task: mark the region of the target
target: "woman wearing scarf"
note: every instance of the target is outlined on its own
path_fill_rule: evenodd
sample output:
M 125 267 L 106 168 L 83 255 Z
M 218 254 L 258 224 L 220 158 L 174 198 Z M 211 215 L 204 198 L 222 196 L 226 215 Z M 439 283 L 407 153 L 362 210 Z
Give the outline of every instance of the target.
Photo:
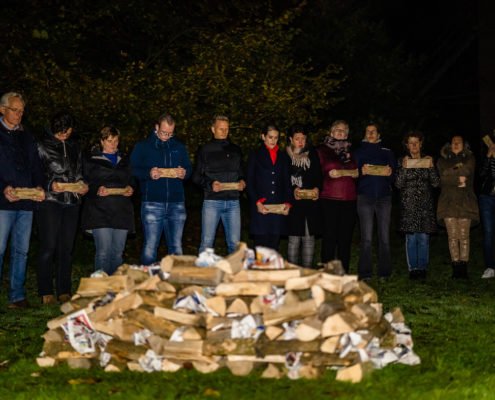
M 291 161 L 290 171 L 291 177 L 291 184 L 295 200 L 288 217 L 288 261 L 310 269 L 313 265 L 313 261 L 315 241 L 315 235 L 321 234 L 320 211 L 318 197 L 322 179 L 319 158 L 314 148 L 307 143 L 307 133 L 302 125 L 295 125 L 290 128 L 288 135 L 290 144 L 286 149 Z M 300 262 L 300 253 L 303 258 Z
M 247 190 L 249 198 L 251 220 L 250 225 L 250 233 L 253 237 L 255 246 L 263 246 L 278 250 L 281 235 L 287 235 L 287 217 L 293 198 L 290 187 L 289 160 L 287 154 L 281 151 L 278 146 L 279 130 L 275 125 L 270 124 L 262 131 L 261 136 L 263 143 L 261 147 L 251 153 L 248 160 L 247 181 Z M 283 209 L 280 214 L 270 212 L 266 205 L 282 205 Z
M 321 253 L 321 261 L 326 262 L 336 259 L 340 259 L 346 272 L 349 270 L 351 247 L 353 232 L 356 220 L 356 179 L 358 175 L 357 166 L 350 152 L 351 144 L 348 140 L 349 127 L 346 121 L 338 120 L 331 125 L 329 135 L 317 149 L 323 176 L 323 185 L 320 195 L 320 203 L 323 215 L 323 231 Z

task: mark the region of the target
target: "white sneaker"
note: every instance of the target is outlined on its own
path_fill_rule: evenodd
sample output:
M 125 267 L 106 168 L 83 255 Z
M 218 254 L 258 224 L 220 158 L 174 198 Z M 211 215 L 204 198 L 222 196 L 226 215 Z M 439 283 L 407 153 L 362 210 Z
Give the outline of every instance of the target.
M 495 276 L 495 269 L 491 268 L 487 268 L 482 275 L 481 278 L 484 279 L 494 278 Z

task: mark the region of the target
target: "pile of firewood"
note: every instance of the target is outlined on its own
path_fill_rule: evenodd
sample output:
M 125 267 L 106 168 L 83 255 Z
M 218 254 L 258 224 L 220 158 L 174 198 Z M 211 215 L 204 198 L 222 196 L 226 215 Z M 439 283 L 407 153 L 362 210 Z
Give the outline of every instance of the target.
M 76 295 L 61 307 L 63 315 L 48 322 L 43 350 L 36 362 L 41 366 L 48 367 L 64 362 L 74 368 L 87 368 L 99 366 L 107 371 L 121 371 L 125 369 L 140 371 L 175 371 L 185 366 L 208 374 L 226 365 L 235 375 L 246 375 L 258 366 L 263 367 L 262 377 L 278 378 L 283 376 L 313 378 L 318 376 L 327 368 L 337 369 L 337 379 L 359 381 L 365 372 L 392 362 L 420 363 L 412 348 L 412 339 L 399 309 L 384 316 L 375 291 L 355 276 L 344 274 L 338 263 L 330 263 L 320 270 L 303 269 L 285 262 L 284 269 L 246 269 L 246 246 L 242 243 L 236 252 L 210 267 L 195 267 L 196 256 L 166 256 L 160 266 L 150 267 L 122 265 L 113 276 L 82 278 Z

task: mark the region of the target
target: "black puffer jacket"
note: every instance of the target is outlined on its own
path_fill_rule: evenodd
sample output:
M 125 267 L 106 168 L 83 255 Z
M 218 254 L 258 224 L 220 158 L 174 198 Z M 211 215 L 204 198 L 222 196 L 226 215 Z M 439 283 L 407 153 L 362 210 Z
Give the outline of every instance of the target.
M 46 184 L 45 188 L 47 201 L 54 201 L 63 204 L 79 204 L 81 201 L 81 197 L 78 193 L 65 192 L 59 193 L 52 191 L 52 182 L 73 183 L 83 180 L 82 163 L 82 155 L 79 143 L 72 137 L 63 142 L 55 138 L 52 134 L 46 133 L 42 140 L 38 143 L 38 150 L 41 161 L 42 161 Z
M 482 164 L 480 172 L 481 184 L 480 194 L 485 195 L 490 195 L 495 196 L 495 158 L 491 157 L 485 157 Z
M 197 163 L 195 171 L 193 175 L 193 182 L 202 187 L 204 191 L 205 199 L 210 200 L 234 200 L 239 198 L 239 191 L 235 190 L 215 192 L 212 191 L 212 185 L 213 181 L 226 182 L 237 182 L 242 179 L 244 179 L 244 175 L 242 161 L 242 155 L 240 147 L 227 140 L 214 139 L 199 148 L 197 156 Z
M 95 150 L 89 157 L 84 160 L 84 177 L 89 186 L 89 191 L 84 197 L 83 208 L 81 222 L 81 229 L 86 230 L 104 228 L 122 229 L 127 230 L 131 233 L 135 232 L 133 204 L 130 197 L 120 195 L 98 196 L 97 194 L 99 186 L 104 186 L 108 188 L 123 188 L 127 186 L 135 186 L 128 158 L 124 156 L 119 155 L 117 164 L 113 165 L 108 158 L 103 155 L 100 150 Z

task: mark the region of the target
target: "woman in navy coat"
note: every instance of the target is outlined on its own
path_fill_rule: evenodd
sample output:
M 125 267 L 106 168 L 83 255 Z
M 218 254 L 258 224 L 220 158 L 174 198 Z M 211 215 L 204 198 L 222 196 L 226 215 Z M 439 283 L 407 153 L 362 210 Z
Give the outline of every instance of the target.
M 247 183 L 247 190 L 249 198 L 251 220 L 249 232 L 253 237 L 255 246 L 264 246 L 278 250 L 281 235 L 287 235 L 287 218 L 293 197 L 290 182 L 290 163 L 286 152 L 282 152 L 278 147 L 279 129 L 271 123 L 262 131 L 261 138 L 263 142 L 260 148 L 251 153 L 248 160 Z M 284 204 L 282 214 L 270 213 L 267 208 L 268 204 Z

